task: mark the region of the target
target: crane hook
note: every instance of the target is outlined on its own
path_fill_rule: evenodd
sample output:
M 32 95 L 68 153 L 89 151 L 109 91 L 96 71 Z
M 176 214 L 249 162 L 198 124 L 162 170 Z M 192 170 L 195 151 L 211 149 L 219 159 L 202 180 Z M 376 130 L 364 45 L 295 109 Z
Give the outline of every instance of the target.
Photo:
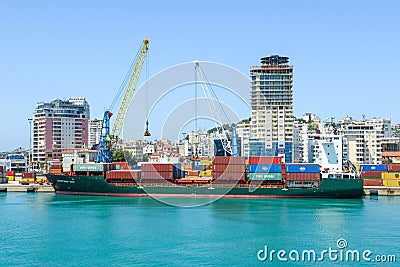
M 151 136 L 151 134 L 148 129 L 148 128 L 149 123 L 147 119 L 146 121 L 146 129 L 144 135 L 145 136 Z

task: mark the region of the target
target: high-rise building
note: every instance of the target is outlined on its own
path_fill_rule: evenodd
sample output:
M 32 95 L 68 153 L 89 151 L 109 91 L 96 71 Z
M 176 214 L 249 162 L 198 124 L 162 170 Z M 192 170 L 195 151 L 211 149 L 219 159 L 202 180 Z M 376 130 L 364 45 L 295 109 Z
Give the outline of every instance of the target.
M 84 97 L 72 97 L 67 100 L 55 100 L 49 103 L 38 103 L 34 113 L 32 147 L 32 162 L 44 162 L 49 160 L 58 159 L 62 156 L 62 150 L 69 149 L 78 149 L 87 148 L 88 144 L 88 121 L 90 117 L 90 110 L 89 105 Z
M 95 146 L 99 144 L 100 140 L 101 133 L 102 127 L 102 120 L 95 119 L 93 120 L 89 120 L 88 125 L 88 148 L 90 149 Z
M 261 66 L 253 66 L 250 68 L 251 90 L 251 107 L 252 111 L 251 118 L 251 128 L 250 155 L 279 155 L 284 156 L 285 162 L 292 162 L 293 158 L 293 95 L 293 66 L 289 65 L 289 58 L 276 55 L 261 58 Z

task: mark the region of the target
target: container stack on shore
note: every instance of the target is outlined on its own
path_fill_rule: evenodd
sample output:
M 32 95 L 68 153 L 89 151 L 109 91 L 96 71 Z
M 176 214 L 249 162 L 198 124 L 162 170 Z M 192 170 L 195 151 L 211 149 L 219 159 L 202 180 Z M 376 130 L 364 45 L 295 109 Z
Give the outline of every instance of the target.
M 382 164 L 363 164 L 361 165 L 360 166 L 360 175 L 362 179 L 363 177 L 363 185 L 366 186 L 383 186 L 383 182 L 381 178 L 382 174 L 383 173 L 387 171 L 387 166 Z
M 282 161 L 281 157 L 254 156 L 249 157 L 248 174 L 248 181 L 262 181 L 267 184 L 272 184 L 281 183 L 282 181 L 283 168 Z
M 245 174 L 246 170 L 245 165 L 245 157 L 237 157 L 215 156 L 212 163 L 213 169 L 212 176 L 213 182 L 218 183 L 230 183 L 245 182 Z
M 382 176 L 383 185 L 387 187 L 400 187 L 400 164 L 388 164 L 387 167 L 387 172 L 382 172 Z
M 360 173 L 362 178 L 367 179 L 375 179 L 380 180 L 381 178 L 382 173 L 387 171 L 387 166 L 383 164 L 364 164 L 360 165 Z
M 7 183 L 8 183 L 8 180 L 6 175 L 6 171 L 4 166 L 0 165 L 0 184 Z
M 15 181 L 15 177 L 16 173 L 15 171 L 6 171 L 6 177 L 8 180 L 9 181 Z

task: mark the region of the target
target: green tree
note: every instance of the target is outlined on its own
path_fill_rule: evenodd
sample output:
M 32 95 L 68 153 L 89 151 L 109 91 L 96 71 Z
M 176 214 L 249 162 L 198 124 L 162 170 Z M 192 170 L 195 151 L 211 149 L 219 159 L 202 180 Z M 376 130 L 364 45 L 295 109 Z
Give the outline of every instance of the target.
M 125 155 L 124 155 L 125 153 L 121 150 L 116 150 L 113 155 L 113 161 L 116 162 L 123 162 L 127 161 L 125 159 Z

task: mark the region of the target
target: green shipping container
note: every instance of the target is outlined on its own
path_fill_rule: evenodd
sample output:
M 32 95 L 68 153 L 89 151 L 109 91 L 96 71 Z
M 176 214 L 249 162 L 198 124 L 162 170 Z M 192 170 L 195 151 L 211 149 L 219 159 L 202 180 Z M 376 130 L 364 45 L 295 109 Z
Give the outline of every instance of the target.
M 105 165 L 101 163 L 90 163 L 88 164 L 74 164 L 73 167 L 73 171 L 76 172 L 103 172 L 105 169 Z
M 259 180 L 263 181 L 266 180 L 277 181 L 281 181 L 282 179 L 282 174 L 280 173 L 249 173 L 248 175 L 248 179 L 251 180 Z

